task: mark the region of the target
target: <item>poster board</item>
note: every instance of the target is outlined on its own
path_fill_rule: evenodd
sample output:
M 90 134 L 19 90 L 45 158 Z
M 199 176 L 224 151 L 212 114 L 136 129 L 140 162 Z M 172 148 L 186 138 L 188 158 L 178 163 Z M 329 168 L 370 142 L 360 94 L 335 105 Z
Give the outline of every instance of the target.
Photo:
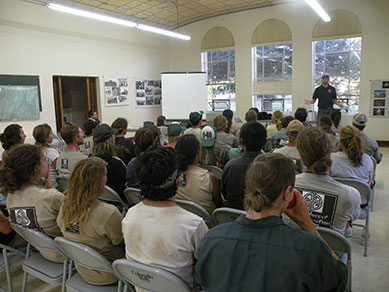
M 371 80 L 371 91 L 370 112 L 370 117 L 379 118 L 389 118 L 389 78 L 385 80 Z
M 162 99 L 162 95 L 161 80 L 135 79 L 136 96 L 136 108 L 159 107 L 161 107 Z
M 127 105 L 129 105 L 129 100 L 128 81 L 128 77 L 116 77 L 114 78 L 104 77 L 105 99 L 105 103 L 107 107 Z

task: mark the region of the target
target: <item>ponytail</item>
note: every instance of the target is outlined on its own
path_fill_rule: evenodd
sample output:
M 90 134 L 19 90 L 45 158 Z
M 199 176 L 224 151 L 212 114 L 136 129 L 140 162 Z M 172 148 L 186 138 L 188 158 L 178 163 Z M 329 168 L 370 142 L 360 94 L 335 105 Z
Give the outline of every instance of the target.
M 346 150 L 346 152 L 354 167 L 359 167 L 362 163 L 362 159 L 363 153 L 362 148 L 362 144 L 359 131 L 357 131 L 354 127 L 350 126 L 345 126 L 347 127 L 342 128 L 340 132 L 340 142 Z

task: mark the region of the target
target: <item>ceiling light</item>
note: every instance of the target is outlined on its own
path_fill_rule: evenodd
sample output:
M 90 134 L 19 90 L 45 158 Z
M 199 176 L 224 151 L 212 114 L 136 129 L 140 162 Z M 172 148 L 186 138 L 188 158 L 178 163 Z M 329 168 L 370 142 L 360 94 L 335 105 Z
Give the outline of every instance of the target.
M 58 11 L 59 11 L 75 15 L 81 16 L 98 20 L 106 22 L 112 23 L 129 27 L 136 27 L 136 23 L 129 21 L 121 19 L 103 15 L 90 12 L 83 10 L 73 8 L 60 5 L 51 3 L 49 5 L 48 3 L 48 8 Z
M 321 6 L 317 1 L 318 0 L 305 0 L 318 15 L 322 18 L 324 22 L 328 22 L 332 19 L 330 17 Z
M 186 35 L 163 29 L 161 29 L 156 27 L 140 24 L 138 24 L 137 27 L 138 29 L 155 33 L 164 35 L 181 39 L 186 40 L 190 40 L 191 38 L 190 36 Z

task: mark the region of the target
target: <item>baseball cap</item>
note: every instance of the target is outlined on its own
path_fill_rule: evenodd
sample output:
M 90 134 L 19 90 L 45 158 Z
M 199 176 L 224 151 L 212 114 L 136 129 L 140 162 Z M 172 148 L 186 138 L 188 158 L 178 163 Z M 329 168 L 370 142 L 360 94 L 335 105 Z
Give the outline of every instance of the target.
M 195 125 L 202 119 L 202 115 L 205 113 L 203 111 L 199 111 L 197 112 L 191 112 L 189 116 L 189 119 L 192 125 L 194 124 Z
M 323 73 L 322 78 L 326 78 L 329 79 L 329 75 L 328 74 L 324 74 Z
M 173 123 L 168 126 L 168 137 L 176 137 L 180 135 L 184 130 L 181 126 L 181 125 L 177 123 Z
M 358 113 L 353 116 L 353 124 L 354 124 L 358 126 L 366 126 L 368 119 L 366 115 L 362 113 Z
M 143 124 L 144 127 L 149 126 L 154 126 L 154 122 L 150 121 L 145 121 Z
M 301 132 L 304 130 L 304 125 L 298 120 L 292 120 L 287 127 L 287 133 L 296 132 L 300 133 Z
M 118 133 L 118 130 L 114 129 L 113 129 L 107 124 L 102 124 L 98 126 L 97 126 L 94 131 L 93 134 L 93 140 L 96 142 L 103 142 L 105 141 L 112 136 Z
M 202 146 L 207 147 L 212 147 L 214 144 L 216 139 L 217 133 L 217 131 L 215 127 L 213 126 L 205 126 L 201 131 L 201 138 Z

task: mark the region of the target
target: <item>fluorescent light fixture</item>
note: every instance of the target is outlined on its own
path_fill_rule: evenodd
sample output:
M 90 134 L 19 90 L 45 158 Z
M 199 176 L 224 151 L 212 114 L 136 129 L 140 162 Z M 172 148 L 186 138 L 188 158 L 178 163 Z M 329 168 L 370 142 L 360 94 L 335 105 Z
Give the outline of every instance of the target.
M 138 29 L 142 30 L 159 34 L 168 36 L 185 40 L 190 40 L 191 38 L 190 36 L 186 35 L 163 29 L 161 29 L 156 27 L 140 24 L 138 24 L 137 27 Z
M 328 22 L 332 19 L 330 17 L 321 6 L 317 1 L 318 0 L 305 0 L 307 4 L 309 4 L 314 11 L 322 18 L 324 22 Z
M 111 23 L 125 26 L 130 27 L 136 27 L 137 24 L 133 22 L 121 19 L 103 15 L 90 12 L 83 10 L 73 8 L 60 5 L 52 3 L 50 3 L 49 5 L 48 3 L 48 8 L 58 11 L 59 11 L 71 14 L 85 17 L 102 21 Z

